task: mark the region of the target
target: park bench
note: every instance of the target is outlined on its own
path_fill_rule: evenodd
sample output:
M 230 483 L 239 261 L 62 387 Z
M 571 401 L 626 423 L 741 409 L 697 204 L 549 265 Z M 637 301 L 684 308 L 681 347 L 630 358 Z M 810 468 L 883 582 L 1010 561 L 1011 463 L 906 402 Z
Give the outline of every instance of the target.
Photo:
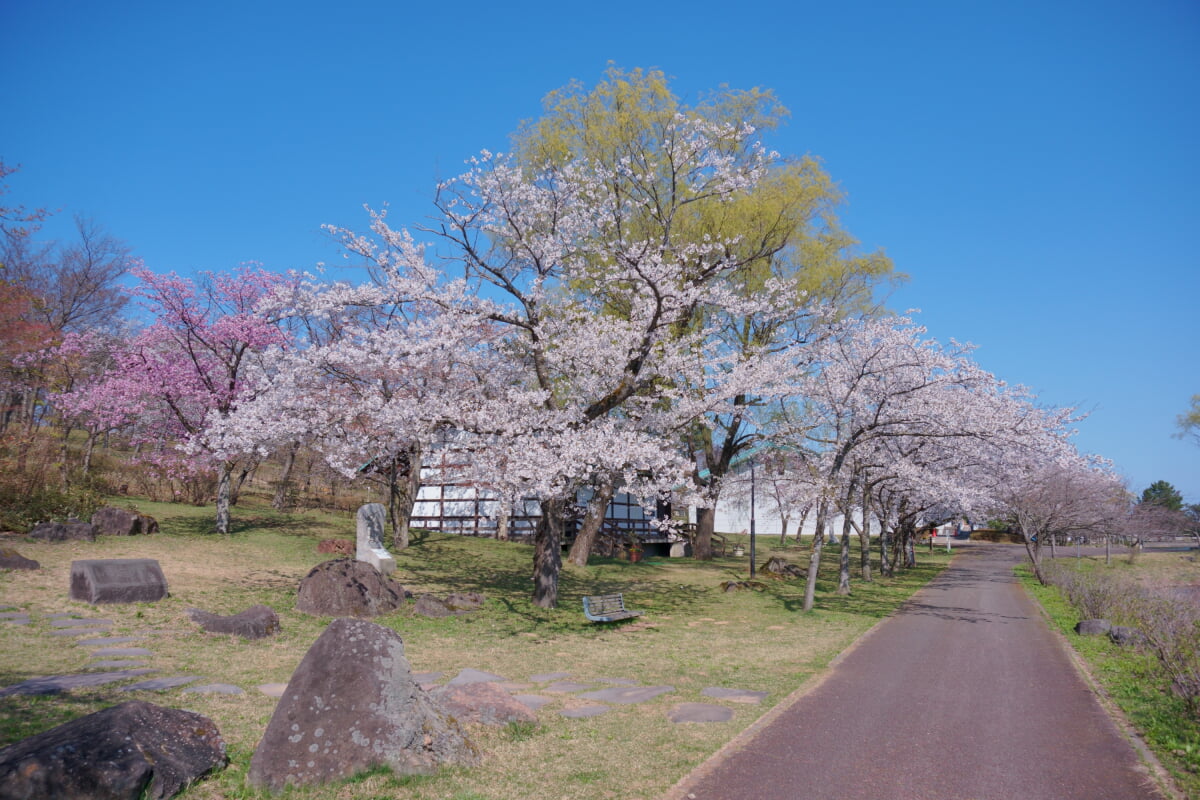
M 630 610 L 625 607 L 622 593 L 591 596 L 583 596 L 583 605 L 585 617 L 592 622 L 611 622 L 640 616 L 643 612 L 635 610 Z

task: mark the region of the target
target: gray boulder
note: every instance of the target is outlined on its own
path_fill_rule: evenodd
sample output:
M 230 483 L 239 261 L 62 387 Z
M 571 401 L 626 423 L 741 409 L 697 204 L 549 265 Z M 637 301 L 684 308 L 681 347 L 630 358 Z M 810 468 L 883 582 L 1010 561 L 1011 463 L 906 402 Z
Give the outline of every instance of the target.
M 1075 627 L 1075 632 L 1080 635 L 1088 636 L 1108 634 L 1112 627 L 1110 621 L 1102 619 L 1090 619 L 1080 621 Z
M 34 560 L 22 556 L 18 551 L 13 548 L 0 546 L 0 570 L 35 570 L 40 568 L 40 563 Z
M 74 521 L 66 523 L 48 522 L 39 524 L 29 531 L 28 537 L 42 541 L 53 542 L 71 541 L 75 540 L 94 541 L 96 533 L 95 527 L 89 523 Z
M 162 707 L 142 701 L 129 701 L 69 722 L 0 750 L 0 800 L 23 798 L 57 798 L 61 800 L 80 798 L 118 798 L 159 800 L 171 797 L 226 762 L 225 744 L 213 721 L 197 713 Z
M 72 561 L 70 580 L 70 598 L 92 604 L 146 602 L 153 602 L 164 599 L 169 596 L 166 579 L 157 560 L 151 559 L 85 559 Z
M 188 616 L 206 632 L 237 635 L 247 639 L 259 639 L 274 635 L 282 629 L 278 615 L 271 607 L 259 604 L 235 615 L 221 616 L 196 608 L 187 609 Z
M 91 522 L 97 535 L 106 535 L 123 536 L 158 533 L 158 523 L 154 518 L 125 509 L 114 507 L 104 507 L 99 509 L 92 515 Z
M 490 681 L 439 687 L 430 691 L 430 696 L 457 719 L 468 722 L 494 726 L 500 726 L 513 722 L 537 722 L 537 716 L 531 708 L 514 697 L 499 685 Z
M 290 681 L 251 760 L 247 781 L 252 785 L 278 791 L 289 785 L 318 785 L 345 778 L 376 766 L 385 765 L 400 774 L 430 774 L 443 765 L 475 765 L 480 755 L 454 719 L 448 716 L 414 681 L 399 633 L 369 621 L 343 618 L 333 621 L 307 652 Z
M 305 613 L 319 616 L 350 617 L 371 617 L 390 612 L 400 607 L 407 594 L 401 585 L 383 575 L 370 564 L 352 559 L 337 559 L 317 565 L 300 583 L 297 599 L 297 609 Z
M 1120 646 L 1134 646 L 1140 644 L 1144 639 L 1144 634 L 1136 628 L 1124 626 L 1112 626 L 1108 633 L 1111 640 Z

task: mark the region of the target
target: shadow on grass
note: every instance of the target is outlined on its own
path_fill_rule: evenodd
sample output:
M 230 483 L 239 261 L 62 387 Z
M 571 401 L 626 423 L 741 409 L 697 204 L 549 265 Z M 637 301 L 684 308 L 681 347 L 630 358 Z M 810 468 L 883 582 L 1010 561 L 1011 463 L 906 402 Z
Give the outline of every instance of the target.
M 65 723 L 115 704 L 110 694 L 97 691 L 75 691 L 53 694 L 0 697 L 0 747 L 12 744 Z

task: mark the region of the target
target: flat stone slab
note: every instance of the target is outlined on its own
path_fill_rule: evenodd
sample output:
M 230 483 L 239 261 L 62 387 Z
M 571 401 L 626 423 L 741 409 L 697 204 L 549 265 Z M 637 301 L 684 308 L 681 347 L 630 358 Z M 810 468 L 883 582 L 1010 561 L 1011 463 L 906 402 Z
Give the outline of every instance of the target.
M 0 613 L 0 620 L 30 619 L 28 612 L 13 611 L 4 611 Z
M 83 667 L 87 670 L 100 669 L 104 670 L 123 669 L 136 668 L 144 666 L 146 662 L 142 661 L 128 660 L 103 660 L 90 663 Z
M 84 647 L 97 646 L 103 646 L 130 643 L 130 642 L 139 641 L 145 637 L 134 635 L 125 636 L 105 637 L 89 639 L 82 639 L 75 642 L 76 646 Z
M 0 620 L 0 622 L 10 625 L 27 625 L 31 623 L 30 617 L 24 617 L 22 618 L 12 618 Z
M 85 559 L 72 561 L 70 580 L 70 598 L 92 604 L 147 602 L 153 602 L 165 599 L 168 595 L 167 581 L 158 562 L 153 559 Z
M 701 691 L 702 696 L 726 700 L 731 702 L 747 704 L 757 704 L 762 702 L 766 697 L 768 693 L 764 691 L 758 691 L 744 690 L 720 687 L 709 687 Z
M 108 647 L 92 651 L 91 656 L 96 658 L 113 657 L 142 656 L 148 656 L 153 654 L 148 648 L 132 647 Z
M 31 679 L 16 685 L 0 689 L 0 697 L 15 695 L 34 695 L 55 694 L 73 689 L 98 686 L 134 678 L 156 671 L 148 669 L 132 669 L 107 672 L 50 676 Z
M 551 693 L 573 693 L 595 688 L 596 684 L 592 683 L 584 683 L 568 681 L 559 681 L 543 687 L 541 691 Z
M 622 704 L 634 704 L 649 701 L 661 695 L 675 691 L 673 686 L 664 685 L 651 687 L 617 687 L 598 690 L 580 695 L 583 699 Z
M 235 685 L 220 683 L 213 683 L 196 686 L 190 686 L 182 690 L 183 693 L 219 694 L 234 695 L 240 695 L 244 694 L 244 690 Z
M 493 682 L 503 682 L 507 680 L 505 677 L 469 668 L 460 671 L 458 675 L 449 682 L 449 685 L 460 685 L 472 683 Z
M 545 697 L 540 695 L 520 694 L 516 694 L 514 699 L 535 711 L 550 703 L 554 702 L 554 698 Z
M 728 707 L 702 703 L 684 703 L 671 708 L 667 714 L 668 720 L 675 724 L 686 723 L 709 723 L 726 722 L 733 718 L 734 712 Z
M 102 619 L 70 618 L 61 618 L 50 621 L 51 627 L 56 628 L 85 627 L 107 627 L 113 624 L 112 620 Z
M 257 686 L 256 688 L 264 694 L 273 697 L 282 697 L 287 687 L 288 683 L 269 683 Z
M 174 688 L 188 684 L 200 679 L 200 676 L 176 676 L 145 680 L 128 686 L 121 687 L 121 691 L 161 691 Z
M 555 672 L 551 673 L 543 673 L 529 676 L 529 681 L 537 683 L 544 683 L 567 679 L 571 677 L 571 673 L 565 672 Z
M 560 711 L 560 716 L 571 718 L 588 718 L 598 716 L 606 713 L 611 710 L 609 706 L 595 705 L 566 709 Z

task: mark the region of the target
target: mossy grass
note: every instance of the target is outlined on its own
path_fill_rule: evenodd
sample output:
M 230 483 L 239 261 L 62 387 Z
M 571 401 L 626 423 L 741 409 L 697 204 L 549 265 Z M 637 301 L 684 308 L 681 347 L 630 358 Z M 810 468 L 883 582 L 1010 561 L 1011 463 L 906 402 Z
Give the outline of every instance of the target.
M 1080 636 L 1073 631 L 1080 615 L 1056 587 L 1039 585 L 1028 566 L 1020 566 L 1016 571 L 1029 593 L 1040 603 L 1052 623 L 1086 664 L 1091 674 L 1142 737 L 1188 798 L 1200 799 L 1200 721 L 1190 715 L 1183 701 L 1175 694 L 1153 655 L 1135 648 L 1118 646 L 1105 636 Z M 1195 563 L 1187 561 L 1187 553 L 1144 553 L 1132 563 L 1126 558 L 1114 558 L 1111 564 L 1105 564 L 1103 557 L 1069 558 L 1073 569 L 1106 571 L 1133 576 L 1148 584 L 1177 581 L 1181 577 L 1200 578 Z
M 762 591 L 724 593 L 721 581 L 748 579 L 748 558 L 686 559 L 650 558 L 639 563 L 597 558 L 585 568 L 564 567 L 558 609 L 542 609 L 531 603 L 531 546 L 435 533 L 418 533 L 408 549 L 398 552 L 395 579 L 417 594 L 480 591 L 488 598 L 479 613 L 440 619 L 415 616 L 412 604 L 374 621 L 399 631 L 414 671 L 443 673 L 443 681 L 465 668 L 484 669 L 521 683 L 543 673 L 566 672 L 575 680 L 603 688 L 605 679 L 629 679 L 645 685 L 671 685 L 675 691 L 641 705 L 615 706 L 603 716 L 569 720 L 557 712 L 586 703 L 575 694 L 557 695 L 540 710 L 537 729 L 472 727 L 471 734 L 486 755 L 481 766 L 417 778 L 376 770 L 335 786 L 290 790 L 285 796 L 303 798 L 635 798 L 657 796 L 804 682 L 946 566 L 945 553 L 919 553 L 920 565 L 891 579 L 855 582 L 851 596 L 836 596 L 836 558 L 826 556 L 814 612 L 802 614 L 803 582 L 761 576 Z M 296 587 L 311 567 L 331 557 L 316 552 L 320 538 L 354 538 L 354 517 L 350 512 L 279 514 L 260 498 L 248 497 L 235 509 L 233 535 L 211 534 L 212 509 L 116 497 L 112 501 L 157 517 L 162 531 L 157 535 L 54 544 L 17 540 L 19 551 L 44 565 L 36 572 L 0 572 L 0 602 L 37 613 L 31 626 L 0 626 L 0 687 L 37 676 L 80 671 L 89 660 L 88 650 L 50 635 L 46 614 L 63 611 L 112 620 L 112 635 L 142 635 L 157 676 L 190 675 L 243 687 L 244 695 L 184 694 L 181 689 L 144 695 L 153 702 L 198 711 L 215 720 L 229 746 L 230 767 L 186 791 L 186 798 L 259 797 L 244 784 L 250 758 L 277 702 L 255 687 L 285 681 L 329 621 L 295 611 Z M 156 558 L 166 574 L 172 596 L 160 603 L 93 607 L 67 599 L 70 563 L 74 558 Z M 112 685 L 52 696 L 0 698 L 0 746 L 131 697 Z M 229 615 L 256 603 L 267 603 L 281 616 L 282 633 L 256 642 L 201 633 L 186 615 L 191 606 Z M 665 717 L 674 703 L 704 701 L 701 691 L 710 685 L 768 692 L 762 705 L 735 705 L 731 724 L 673 725 Z M 592 625 L 583 618 L 581 596 L 619 591 L 643 617 L 615 625 Z M 759 564 L 774 554 L 807 565 L 807 547 L 764 537 L 757 542 Z M 536 693 L 546 685 L 531 682 L 526 693 Z

